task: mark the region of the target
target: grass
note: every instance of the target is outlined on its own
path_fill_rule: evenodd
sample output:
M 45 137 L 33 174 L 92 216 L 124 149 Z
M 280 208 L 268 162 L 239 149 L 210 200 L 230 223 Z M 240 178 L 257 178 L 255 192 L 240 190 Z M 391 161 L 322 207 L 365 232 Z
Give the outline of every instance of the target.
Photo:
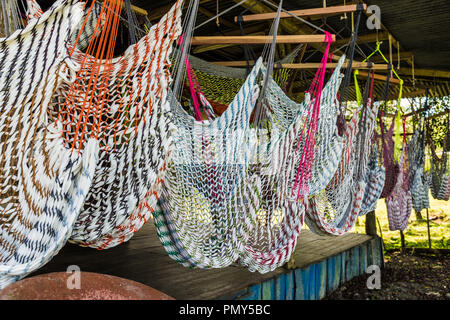
M 437 249 L 446 249 L 450 248 L 450 201 L 442 201 L 433 199 L 430 193 L 430 207 L 429 211 L 430 225 L 430 232 L 432 243 L 432 248 Z M 422 216 L 424 220 L 421 221 L 417 220 L 413 209 L 410 218 L 408 228 L 403 232 L 405 237 L 405 243 L 406 247 L 417 248 L 428 248 L 428 235 L 426 217 L 426 210 L 422 210 Z M 381 235 L 378 225 L 377 230 L 379 236 L 382 235 L 386 249 L 395 249 L 401 247 L 400 232 L 389 230 L 386 206 L 384 199 L 377 201 L 376 216 L 381 226 Z M 353 232 L 358 233 L 365 233 L 365 217 L 359 217 Z

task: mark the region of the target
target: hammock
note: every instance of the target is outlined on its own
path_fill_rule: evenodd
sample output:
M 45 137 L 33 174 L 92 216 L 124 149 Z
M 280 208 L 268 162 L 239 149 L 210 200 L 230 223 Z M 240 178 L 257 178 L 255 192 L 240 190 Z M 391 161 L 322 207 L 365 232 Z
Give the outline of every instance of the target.
M 364 175 L 366 171 L 369 158 L 369 152 L 374 130 L 379 104 L 375 103 L 374 105 L 369 98 L 365 108 L 363 108 L 361 118 L 358 123 L 359 115 L 359 111 L 356 110 L 351 120 L 347 125 L 344 134 L 345 142 L 340 163 L 338 168 L 333 178 L 324 190 L 309 199 L 309 206 L 307 206 L 305 220 L 309 228 L 314 232 L 323 235 L 332 235 L 337 236 L 349 232 L 353 227 L 357 218 L 361 212 L 364 193 L 366 186 L 364 179 Z
M 266 109 L 269 114 L 270 143 L 266 146 L 257 136 L 251 140 L 258 141 L 257 152 L 258 158 L 251 162 L 249 180 L 246 190 L 250 195 L 256 194 L 259 199 L 251 204 L 258 205 L 250 210 L 257 212 L 256 224 L 249 227 L 250 237 L 240 258 L 239 263 L 248 267 L 250 271 L 257 271 L 264 273 L 272 271 L 286 263 L 295 249 L 305 213 L 303 202 L 297 200 L 297 193 L 291 188 L 294 184 L 302 152 L 305 146 L 306 136 L 299 140 L 302 129 L 309 126 L 307 115 L 311 102 L 308 94 L 304 103 L 298 104 L 289 99 L 278 85 L 275 80 L 271 79 L 265 95 L 267 105 Z M 343 56 L 323 90 L 321 96 L 318 131 L 317 135 L 310 189 L 311 194 L 315 194 L 327 186 L 338 166 L 343 146 L 342 138 L 337 135 L 337 126 L 336 119 L 340 110 L 336 101 L 336 96 L 342 80 L 340 69 L 346 56 Z
M 0 37 L 7 37 L 14 33 L 16 30 L 23 29 L 24 25 L 19 6 L 18 0 L 2 0 L 2 3 L 0 5 Z
M 387 212 L 388 214 L 389 228 L 391 231 L 398 230 L 403 230 L 407 228 L 412 206 L 412 200 L 410 186 L 406 140 L 404 136 L 403 150 L 401 155 L 399 164 L 401 169 L 397 182 L 391 194 L 386 199 Z
M 447 151 L 449 143 L 448 138 L 449 134 L 446 134 L 444 139 L 442 156 L 440 158 L 436 153 L 436 147 L 433 142 L 430 135 L 430 130 L 427 130 L 428 143 L 430 147 L 431 155 L 431 178 L 429 179 L 430 187 L 433 198 L 439 200 L 443 200 L 448 201 L 450 198 L 450 174 L 448 171 L 450 167 L 448 163 L 449 160 Z M 447 132 L 449 132 L 448 127 L 450 122 L 450 118 L 447 123 Z
M 63 105 L 69 101 L 68 115 L 64 120 L 65 136 L 71 146 L 77 148 L 84 143 L 83 136 L 85 132 L 92 132 L 102 148 L 91 188 L 76 222 L 69 242 L 100 249 L 110 248 L 130 239 L 149 218 L 156 205 L 172 144 L 171 138 L 174 128 L 170 118 L 170 108 L 167 98 L 167 92 L 169 85 L 168 59 L 173 43 L 180 33 L 181 27 L 181 8 L 183 1 L 179 0 L 171 9 L 138 43 L 128 48 L 121 57 L 99 62 L 92 57 L 76 49 L 65 72 L 65 78 L 61 87 L 56 91 L 52 106 L 53 116 L 58 117 Z M 83 113 L 83 108 L 90 97 L 94 97 L 94 105 L 90 113 Z M 100 109 L 96 106 L 101 106 L 103 114 L 100 118 L 95 118 Z M 77 127 L 84 122 L 85 128 L 80 134 Z M 96 84 L 92 86 L 88 80 L 95 77 Z M 95 63 L 100 66 L 99 71 L 92 67 Z M 107 97 L 107 101 L 102 103 L 102 97 Z
M 2 153 L 0 181 L 2 186 L 0 225 L 0 288 L 22 278 L 45 264 L 61 249 L 69 236 L 92 181 L 98 154 L 98 143 L 90 138 L 80 153 L 74 152 L 64 146 L 61 123 L 54 123 L 46 112 L 53 93 L 61 81 L 61 71 L 69 54 L 65 46 L 75 24 L 81 19 L 82 5 L 70 0 L 59 0 L 45 13 L 38 19 L 32 19 L 25 29 L 14 32 L 10 37 L 0 39 L 3 49 L 0 53 L 0 104 L 2 108 L 0 115 L 0 146 Z
M 241 147 L 247 143 L 249 131 L 249 118 L 255 104 L 259 91 L 256 81 L 263 62 L 259 59 L 239 92 L 222 116 L 212 121 L 199 122 L 185 112 L 174 98 L 171 103 L 174 121 L 177 128 L 174 138 L 174 149 L 164 182 L 161 202 L 167 226 L 171 229 L 171 237 L 174 243 L 185 250 L 181 254 L 191 264 L 201 268 L 219 268 L 227 266 L 236 261 L 248 238 L 246 230 L 252 222 L 254 213 L 248 210 L 247 200 L 242 197 L 242 187 L 248 171 L 249 149 Z M 155 218 L 156 227 L 159 227 Z
M 394 131 L 395 121 L 392 121 L 391 125 L 386 134 L 385 132 L 384 125 L 382 120 L 383 114 L 381 111 L 380 118 L 380 122 L 381 138 L 383 154 L 383 161 L 386 172 L 385 175 L 385 182 L 383 190 L 381 194 L 381 198 L 385 198 L 389 196 L 392 192 L 397 182 L 400 170 L 399 164 L 395 161 L 394 154 L 395 145 L 393 137 Z
M 362 204 L 362 207 L 360 215 L 361 216 L 375 210 L 377 202 L 381 195 L 385 182 L 385 170 L 384 166 L 378 164 L 378 149 L 376 144 L 373 149 L 372 154 L 369 161 L 367 170 L 364 179 L 366 186 L 364 193 Z
M 247 70 L 242 68 L 235 68 L 217 65 L 189 55 L 188 59 L 192 69 L 192 74 L 201 89 L 200 92 L 210 103 L 216 114 L 221 115 L 232 100 L 243 84 L 247 75 Z M 274 73 L 274 79 L 279 86 L 288 81 L 291 75 L 292 69 L 281 69 Z M 304 45 L 300 45 L 282 59 L 274 64 L 277 65 L 292 63 Z
M 410 162 L 410 177 L 412 201 L 413 207 L 416 212 L 420 212 L 424 209 L 429 208 L 429 185 L 428 176 L 426 176 L 424 171 L 425 159 L 425 132 L 424 127 L 421 129 L 417 128 L 408 146 L 408 155 Z

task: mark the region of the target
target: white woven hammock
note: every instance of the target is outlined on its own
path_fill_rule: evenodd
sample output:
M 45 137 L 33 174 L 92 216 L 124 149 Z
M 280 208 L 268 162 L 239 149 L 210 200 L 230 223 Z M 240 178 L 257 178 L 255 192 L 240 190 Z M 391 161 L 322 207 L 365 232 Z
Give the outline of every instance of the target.
M 66 42 L 82 14 L 82 6 L 70 0 L 59 0 L 44 14 L 38 19 L 34 19 L 22 30 L 18 30 L 9 37 L 0 39 L 2 49 L 0 53 L 0 146 L 2 153 L 0 180 L 2 191 L 0 202 L 0 289 L 21 278 L 45 264 L 59 251 L 69 237 L 92 180 L 98 153 L 98 143 L 94 140 L 89 139 L 81 153 L 72 152 L 65 147 L 60 124 L 54 123 L 48 115 L 48 106 L 53 93 L 61 81 L 61 70 L 65 65 L 68 54 Z
M 417 128 L 408 145 L 408 152 L 410 168 L 410 174 L 411 192 L 413 207 L 416 212 L 419 212 L 430 207 L 429 200 L 429 176 L 425 174 L 424 168 L 425 166 L 425 131 Z
M 308 93 L 304 103 L 298 104 L 289 99 L 275 81 L 271 80 L 265 93 L 266 109 L 270 126 L 264 129 L 270 130 L 270 140 L 265 141 L 265 132 L 255 134 L 252 141 L 257 142 L 255 159 L 251 162 L 249 181 L 246 185 L 246 191 L 257 195 L 258 200 L 249 204 L 258 206 L 250 209 L 257 212 L 256 224 L 252 224 L 249 228 L 250 237 L 240 258 L 239 262 L 253 271 L 264 273 L 272 271 L 286 263 L 289 259 L 296 246 L 299 234 L 303 223 L 305 206 L 301 199 L 297 199 L 297 193 L 293 188 L 302 153 L 306 139 L 306 133 L 300 138 L 302 130 L 309 126 L 308 112 L 311 102 Z M 345 56 L 343 56 L 323 90 L 321 96 L 318 130 L 314 152 L 314 159 L 310 187 L 311 195 L 317 193 L 325 187 L 333 177 L 339 163 L 342 152 L 343 144 L 342 138 L 338 136 L 336 119 L 339 113 L 339 106 L 336 102 L 336 97 L 342 80 L 341 69 Z
M 323 191 L 310 199 L 309 205 L 306 211 L 305 221 L 310 229 L 318 234 L 338 236 L 349 232 L 353 227 L 361 211 L 366 184 L 364 177 L 369 159 L 371 143 L 376 122 L 376 118 L 378 111 L 379 103 L 372 103 L 369 98 L 367 105 L 363 107 L 361 120 L 359 117 L 359 109 L 355 111 L 351 120 L 347 125 L 344 135 L 345 137 L 345 144 L 341 160 L 339 167 L 331 181 Z
M 407 228 L 412 208 L 412 199 L 410 185 L 408 165 L 408 160 L 406 144 L 404 144 L 401 156 L 399 161 L 400 171 L 396 184 L 391 194 L 386 199 L 386 204 L 389 224 L 389 228 L 391 231 L 398 230 L 403 230 Z
M 260 155 L 269 161 L 264 169 L 272 171 L 273 193 L 279 195 L 273 197 L 276 201 L 261 201 L 261 184 L 256 182 L 260 172 L 254 169 L 261 166 L 254 158 L 250 159 L 250 168 L 251 177 L 247 183 L 239 185 L 241 197 L 248 207 L 246 211 L 252 220 L 245 226 L 245 230 L 251 237 L 256 235 L 258 228 L 264 225 L 265 231 L 271 229 L 263 221 L 272 221 L 273 233 L 278 237 L 271 238 L 272 242 L 269 246 L 256 248 L 253 243 L 248 241 L 238 260 L 241 264 L 248 266 L 253 271 L 257 270 L 263 273 L 272 270 L 289 259 L 296 242 L 303 220 L 303 207 L 292 194 L 287 198 L 287 191 L 293 185 L 300 155 L 293 151 L 298 143 L 299 132 L 305 124 L 305 119 L 310 99 L 299 105 L 288 99 L 276 83 L 272 80 L 266 93 L 266 99 L 270 102 L 271 122 L 279 134 L 273 133 L 273 143 L 265 153 Z M 339 72 L 343 59 L 324 89 L 322 96 L 322 103 L 318 144 L 315 154 L 317 160 L 313 170 L 313 176 L 312 190 L 320 189 L 321 183 L 324 187 L 332 177 L 339 162 L 343 143 L 336 133 L 336 118 L 338 109 L 334 102 L 341 79 Z M 155 223 L 159 237 L 169 255 L 176 261 L 188 267 L 210 267 L 198 263 L 197 259 L 192 257 L 178 233 L 178 230 L 171 216 L 171 211 L 167 208 L 166 199 L 162 199 L 162 203 L 166 210 L 154 212 Z M 260 147 L 254 142 L 259 140 L 254 129 L 250 129 L 248 148 L 254 150 Z M 195 192 L 196 196 L 192 202 L 185 206 L 188 210 L 195 207 L 204 200 L 200 198 L 199 193 Z M 274 174 L 275 168 L 280 163 L 284 163 L 287 167 Z M 168 192 L 167 200 L 174 194 Z M 204 244 L 200 243 L 196 245 L 201 248 Z M 328 171 L 322 169 L 328 165 Z M 263 213 L 270 212 L 269 217 Z M 190 215 L 187 210 L 184 215 Z M 305 143 L 303 138 L 300 144 Z M 203 213 L 201 208 L 199 215 Z M 229 259 L 227 264 L 233 261 Z M 211 223 L 212 219 L 207 220 Z
M 378 199 L 380 199 L 384 187 L 385 179 L 385 169 L 383 165 L 379 164 L 378 159 L 378 149 L 376 145 L 375 145 L 372 152 L 364 178 L 366 186 L 364 193 L 360 215 L 361 216 L 375 210 Z
M 246 202 L 253 200 L 242 198 L 242 187 L 248 173 L 249 150 L 246 146 L 249 133 L 249 119 L 257 99 L 259 88 L 256 82 L 263 61 L 259 59 L 241 89 L 223 115 L 211 121 L 199 122 L 185 112 L 174 98 L 172 104 L 174 121 L 177 128 L 174 140 L 173 162 L 169 165 L 163 189 L 161 202 L 164 214 L 159 219 L 155 218 L 155 226 L 160 229 L 159 233 L 170 232 L 171 245 L 165 247 L 170 256 L 186 265 L 201 268 L 218 268 L 225 267 L 236 261 L 248 238 L 247 230 L 254 219 L 254 212 L 250 211 Z M 172 248 L 178 248 L 174 255 Z
M 150 217 L 155 207 L 160 190 L 172 144 L 171 137 L 174 127 L 170 119 L 170 107 L 167 99 L 170 77 L 169 70 L 169 58 L 173 43 L 181 33 L 181 8 L 183 1 L 179 0 L 171 9 L 138 43 L 128 48 L 122 56 L 111 61 L 112 71 L 106 68 L 107 63 L 102 63 L 102 68 L 95 88 L 94 97 L 99 97 L 105 94 L 109 96 L 108 104 L 104 108 L 104 117 L 111 120 L 106 121 L 98 137 L 100 146 L 103 150 L 100 155 L 92 185 L 81 212 L 76 222 L 70 241 L 85 246 L 101 249 L 110 248 L 130 239 Z M 75 50 L 63 84 L 56 92 L 52 105 L 55 117 L 66 98 L 77 70 L 89 79 L 91 70 L 90 63 L 81 68 L 85 55 L 79 50 Z M 82 120 L 80 111 L 85 100 L 85 95 L 87 84 L 85 80 L 72 94 L 75 98 L 72 128 L 68 129 L 74 131 L 77 121 Z M 88 130 L 94 126 L 95 121 L 88 121 L 87 126 Z M 102 84 L 106 77 L 107 87 Z M 74 141 L 72 134 L 69 140 Z

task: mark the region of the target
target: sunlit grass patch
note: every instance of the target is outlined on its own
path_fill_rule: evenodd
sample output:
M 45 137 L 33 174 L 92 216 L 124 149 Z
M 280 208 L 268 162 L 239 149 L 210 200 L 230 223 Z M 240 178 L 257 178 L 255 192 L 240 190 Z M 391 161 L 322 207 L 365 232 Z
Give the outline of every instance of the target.
M 440 249 L 444 248 L 446 249 L 450 248 L 450 201 L 442 201 L 433 199 L 430 193 L 430 207 L 429 211 L 430 225 L 430 235 L 432 243 L 432 248 Z M 406 247 L 424 248 L 428 248 L 428 234 L 426 218 L 426 210 L 422 210 L 422 216 L 424 220 L 417 220 L 413 209 L 409 222 L 408 228 L 404 231 Z M 377 201 L 376 216 L 381 226 L 381 231 L 386 249 L 401 248 L 400 231 L 390 231 L 388 221 L 386 205 L 384 199 Z M 357 224 L 354 229 L 354 232 L 361 233 L 365 233 L 365 217 L 360 217 Z M 379 225 L 377 227 L 378 235 L 380 235 Z

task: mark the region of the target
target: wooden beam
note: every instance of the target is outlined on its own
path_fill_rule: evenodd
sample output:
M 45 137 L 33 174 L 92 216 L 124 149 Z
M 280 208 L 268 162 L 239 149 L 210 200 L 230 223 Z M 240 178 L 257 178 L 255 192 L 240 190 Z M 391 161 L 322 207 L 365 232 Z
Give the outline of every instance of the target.
M 375 34 L 359 35 L 357 39 L 357 43 L 369 43 L 379 41 L 387 40 L 388 38 L 388 33 L 386 32 L 382 32 L 380 33 L 379 33 L 377 38 L 377 34 Z M 346 38 L 344 39 L 340 39 L 336 40 L 333 44 L 337 46 L 345 45 L 346 44 L 353 40 L 350 38 Z
M 335 6 L 322 8 L 308 9 L 290 11 L 290 14 L 286 12 L 282 12 L 280 15 L 280 18 L 292 18 L 292 14 L 298 17 L 313 16 L 335 14 L 339 14 L 349 12 L 353 12 L 357 11 L 357 5 L 344 5 L 342 6 Z M 276 18 L 276 12 L 271 12 L 269 13 L 256 14 L 250 15 L 246 15 L 242 16 L 243 21 L 248 22 L 253 21 L 272 20 Z M 235 17 L 235 22 L 238 22 L 239 17 Z M 367 10 L 367 5 L 364 5 L 364 10 Z
M 143 16 L 148 16 L 148 14 L 147 10 L 141 8 L 134 5 L 131 5 L 131 9 L 136 13 Z
M 403 51 L 405 52 L 400 52 L 400 60 L 403 61 L 407 61 L 411 59 L 413 55 L 413 53 L 408 51 Z M 377 55 L 377 56 L 370 58 L 370 61 L 375 62 L 373 63 L 385 62 L 383 58 L 382 57 Z M 394 64 L 395 62 L 396 61 L 392 62 L 391 60 L 391 64 Z
M 210 51 L 218 50 L 229 47 L 234 46 L 234 44 L 215 44 L 211 45 L 201 45 L 194 48 L 192 50 L 193 53 L 196 54 L 202 53 Z M 247 34 L 249 36 L 259 35 L 263 35 L 266 33 L 263 31 L 259 32 L 258 32 Z
M 390 35 L 391 35 L 393 41 L 392 43 L 395 48 L 397 48 L 401 51 L 405 51 L 401 46 L 398 40 L 394 37 L 386 26 L 380 21 L 380 23 L 381 29 L 386 31 Z M 360 4 L 366 5 L 364 1 L 362 0 L 357 0 L 357 2 L 362 3 Z M 368 17 L 372 14 L 370 14 L 366 11 L 364 11 L 366 16 Z M 410 65 L 412 64 L 410 60 L 406 60 L 406 62 Z M 393 61 L 389 61 L 391 62 L 392 65 L 393 63 Z
M 450 78 L 450 71 L 446 71 L 440 70 L 415 68 L 414 72 L 415 76 L 427 77 L 440 78 Z M 408 75 L 412 75 L 412 70 L 409 68 L 400 68 L 400 73 Z
M 288 34 L 312 34 L 315 30 L 307 26 L 299 21 L 293 20 L 280 20 L 280 28 Z M 247 9 L 254 13 L 266 13 L 273 12 L 272 8 L 268 7 L 269 6 L 263 4 L 258 0 L 249 0 L 241 5 Z M 311 43 L 310 46 L 316 49 L 323 53 L 326 47 L 319 43 Z M 341 50 L 337 50 L 333 56 L 333 61 L 338 61 L 343 53 L 344 54 Z M 240 3 L 240 0 L 232 0 L 236 3 Z
M 374 74 L 374 78 L 375 80 L 386 81 L 387 76 L 376 74 Z M 366 72 L 359 72 L 358 75 L 359 77 L 363 77 L 366 78 L 370 75 Z M 400 84 L 400 80 L 399 80 L 395 78 L 391 78 L 389 83 Z
M 274 37 L 270 36 L 261 36 L 255 35 L 257 36 L 198 36 L 192 38 L 192 46 L 205 45 L 217 45 L 222 44 L 227 45 L 259 44 L 263 44 L 270 43 Z M 277 43 L 285 43 L 283 44 L 292 43 L 322 43 L 326 40 L 324 35 L 277 35 Z M 335 35 L 332 35 L 333 39 L 335 39 Z
M 281 67 L 287 69 L 317 69 L 320 67 L 320 63 L 292 63 L 290 64 L 282 64 Z M 234 67 L 247 67 L 247 61 L 217 61 L 212 63 L 223 66 Z M 352 65 L 353 69 L 370 69 L 370 63 L 366 63 L 354 61 Z M 388 64 L 381 64 L 377 65 L 372 63 L 372 70 L 388 70 Z M 339 63 L 327 63 L 327 68 L 336 68 Z M 344 62 L 342 68 L 346 68 L 348 64 Z M 254 65 L 254 61 L 250 61 L 250 64 Z M 275 65 L 276 68 L 279 65 Z

